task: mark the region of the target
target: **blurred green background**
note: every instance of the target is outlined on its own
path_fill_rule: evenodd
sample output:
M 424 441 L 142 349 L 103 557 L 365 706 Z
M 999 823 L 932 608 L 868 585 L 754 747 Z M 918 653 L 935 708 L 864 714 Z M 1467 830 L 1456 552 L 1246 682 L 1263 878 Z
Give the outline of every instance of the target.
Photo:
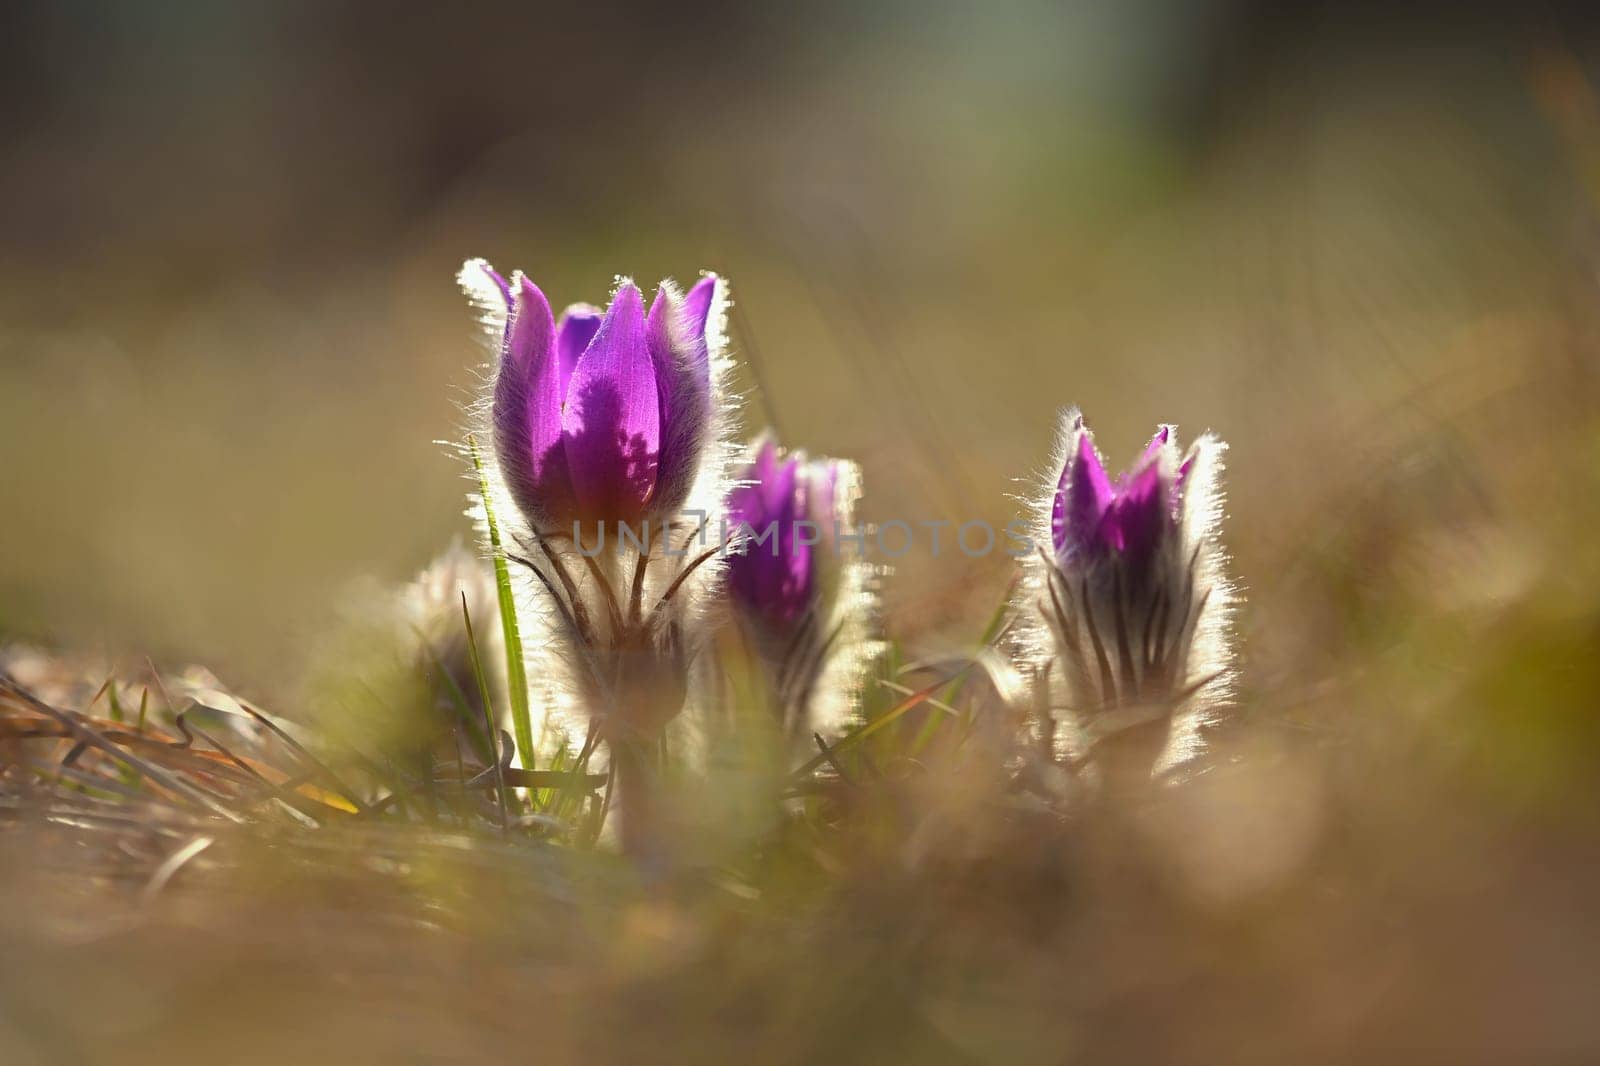
M 1119 5 L 698 5 L 687 8 L 295 3 L 7 4 L 0 46 L 5 148 L 0 167 L 0 635 L 202 662 L 264 697 L 284 692 L 355 576 L 404 579 L 464 527 L 462 468 L 438 439 L 456 439 L 484 356 L 451 275 L 468 255 L 532 272 L 557 303 L 602 299 L 618 272 L 652 281 L 713 268 L 732 279 L 749 430 L 774 423 L 790 443 L 863 461 L 869 518 L 1008 520 L 1045 460 L 1058 407 L 1082 404 L 1113 459 L 1131 455 L 1158 420 L 1231 441 L 1231 532 L 1266 680 L 1287 626 L 1294 657 L 1402 617 L 1389 553 L 1436 570 L 1446 553 L 1404 547 L 1441 529 L 1470 553 L 1493 524 L 1502 582 L 1527 580 L 1546 550 L 1522 533 L 1529 499 L 1575 514 L 1588 503 L 1558 459 L 1592 457 L 1593 202 L 1584 183 L 1596 146 L 1581 12 L 1435 4 L 1406 9 L 1142 0 Z M 926 643 L 970 638 L 1003 590 L 1007 564 L 918 551 L 899 562 L 887 590 L 899 632 Z M 1445 577 L 1414 573 L 1416 587 L 1445 596 Z

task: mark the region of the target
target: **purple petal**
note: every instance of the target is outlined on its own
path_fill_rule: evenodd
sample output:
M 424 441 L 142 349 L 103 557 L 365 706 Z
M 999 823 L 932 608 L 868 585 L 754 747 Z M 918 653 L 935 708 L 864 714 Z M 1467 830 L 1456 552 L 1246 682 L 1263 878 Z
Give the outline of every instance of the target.
M 684 299 L 684 317 L 690 343 L 686 352 L 685 365 L 692 374 L 697 387 L 709 397 L 710 389 L 710 374 L 709 343 L 706 333 L 710 311 L 718 288 L 726 284 L 717 275 L 708 275 L 696 284 Z
M 1172 426 L 1162 425 L 1150 441 L 1141 458 L 1141 463 L 1150 460 L 1159 454 L 1161 450 L 1168 442 Z
M 496 452 L 505 478 L 520 509 L 537 526 L 559 523 L 572 506 L 572 495 L 563 448 L 557 359 L 552 358 L 554 326 L 547 300 L 537 286 L 520 273 L 513 275 L 514 298 L 497 373 L 493 404 Z
M 691 337 L 699 339 L 704 344 L 707 325 L 719 278 L 713 274 L 703 278 L 692 287 L 684 298 L 685 323 Z
M 729 491 L 726 502 L 727 518 L 731 526 L 744 522 L 755 526 L 760 516 L 760 493 L 754 485 L 738 485 Z
M 1113 498 L 1113 490 L 1104 468 L 1096 452 L 1089 430 L 1079 427 L 1074 453 L 1068 457 L 1059 481 L 1052 512 L 1052 536 L 1056 554 L 1060 556 L 1072 551 L 1084 550 L 1094 545 L 1101 520 Z
M 779 596 L 779 616 L 786 622 L 795 622 L 809 610 L 814 596 L 815 583 L 814 546 L 800 541 L 800 531 L 796 523 L 801 517 L 796 511 L 791 510 L 788 524 L 784 528 L 787 532 L 787 538 L 781 552 L 787 564 L 784 571 Z
M 1101 520 L 1100 543 L 1123 554 L 1136 574 L 1140 573 L 1153 557 L 1171 513 L 1166 486 L 1159 465 L 1152 462 L 1144 465 L 1119 491 Z
M 485 261 L 481 266 L 484 272 L 500 290 L 506 302 L 507 309 L 511 310 L 514 305 L 513 295 L 511 286 L 504 277 Z
M 800 487 L 803 465 L 798 458 L 792 457 L 785 461 L 778 467 L 776 476 L 761 483 L 763 495 L 763 505 L 769 515 L 796 508 L 800 496 Z
M 569 385 L 562 423 L 573 485 L 585 519 L 633 522 L 644 516 L 655 489 L 661 442 L 659 392 L 645 332 L 643 300 L 636 286 L 626 281 L 616 294 L 604 318 L 578 363 Z
M 763 437 L 757 447 L 754 458 L 741 475 L 741 480 L 749 483 L 739 486 L 730 492 L 729 499 L 732 520 L 750 522 L 753 526 L 759 521 L 764 521 L 770 510 L 767 502 L 770 485 L 777 480 L 779 469 L 776 444 L 771 437 Z
M 571 378 L 581 355 L 591 342 L 604 317 L 598 309 L 588 304 L 573 304 L 564 311 L 556 327 L 556 347 L 560 369 L 559 384 L 560 394 L 564 400 L 568 394 Z
M 785 503 L 795 497 L 798 465 L 792 460 L 779 464 L 775 443 L 769 437 L 760 444 L 755 459 L 743 476 L 750 484 L 740 486 L 730 493 L 729 499 L 734 521 L 746 521 L 758 530 L 768 522 L 775 520 L 785 508 Z
M 651 308 L 646 328 L 659 391 L 661 436 L 658 490 L 654 506 L 658 514 L 669 515 L 680 508 L 691 490 L 699 470 L 705 435 L 710 422 L 709 358 L 704 339 L 704 317 L 679 298 L 670 283 L 663 283 Z
M 777 447 L 772 437 L 764 437 L 757 450 L 756 456 L 746 476 L 758 485 L 768 482 L 775 478 L 778 470 Z
M 749 474 L 767 473 L 770 477 L 731 492 L 728 506 L 735 520 L 749 524 L 751 533 L 761 536 L 770 524 L 777 523 L 774 532 L 759 545 L 752 543 L 743 554 L 731 556 L 728 561 L 728 589 L 735 603 L 768 628 L 782 630 L 797 621 L 809 609 L 815 585 L 811 544 L 801 544 L 796 522 L 804 517 L 796 482 L 801 468 L 794 459 L 777 466 L 774 448 L 769 440 L 762 446 Z
M 799 463 L 791 458 L 777 466 L 773 476 L 755 486 L 760 494 L 762 511 L 768 520 L 793 517 L 797 495 L 797 485 L 799 473 Z

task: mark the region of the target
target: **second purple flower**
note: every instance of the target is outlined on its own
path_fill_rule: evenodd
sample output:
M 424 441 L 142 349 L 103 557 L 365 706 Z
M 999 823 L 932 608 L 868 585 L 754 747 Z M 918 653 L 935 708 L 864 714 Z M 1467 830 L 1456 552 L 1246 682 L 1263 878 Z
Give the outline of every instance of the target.
M 853 463 L 783 452 L 769 435 L 758 442 L 740 485 L 728 494 L 727 522 L 743 536 L 742 550 L 727 559 L 726 596 L 771 681 L 773 704 L 787 733 L 808 736 L 808 730 L 837 728 L 850 713 L 865 665 L 877 652 L 871 569 L 858 557 L 846 559 L 838 544 L 841 535 L 855 530 L 854 504 L 859 482 Z

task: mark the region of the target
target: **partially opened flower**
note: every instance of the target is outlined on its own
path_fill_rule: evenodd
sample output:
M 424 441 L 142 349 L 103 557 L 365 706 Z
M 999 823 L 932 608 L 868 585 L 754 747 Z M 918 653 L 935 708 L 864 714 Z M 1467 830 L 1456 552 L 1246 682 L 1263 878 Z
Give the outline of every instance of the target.
M 498 350 L 485 430 L 493 438 L 493 466 L 486 479 L 490 497 L 509 496 L 524 523 L 498 506 L 509 540 L 522 550 L 507 554 L 535 577 L 530 615 L 538 622 L 530 648 L 537 683 L 552 689 L 541 698 L 557 720 L 571 707 L 588 720 L 564 731 L 586 754 L 603 740 L 621 783 L 618 804 L 625 846 L 636 851 L 647 843 L 648 774 L 668 723 L 680 714 L 696 645 L 702 639 L 699 615 L 718 578 L 722 552 L 708 537 L 722 506 L 732 455 L 730 405 L 723 401 L 722 322 L 728 298 L 722 280 L 709 274 L 683 295 L 671 281 L 663 281 L 648 309 L 639 288 L 624 278 L 603 313 L 588 304 L 573 304 L 556 319 L 542 290 L 519 271 L 507 280 L 480 259 L 465 264 L 458 278 L 480 312 Z
M 811 483 L 814 477 L 833 478 L 833 467 L 828 463 L 805 464 L 802 477 L 802 457 L 791 456 L 779 461 L 777 445 L 768 437 L 759 445 L 754 461 L 744 474 L 744 482 L 729 494 L 728 521 L 741 524 L 758 540 L 730 559 L 726 578 L 730 599 L 763 630 L 780 639 L 792 634 L 793 629 L 812 611 L 816 588 L 814 554 L 821 530 L 810 509 Z
M 556 322 L 543 292 L 519 271 L 508 282 L 480 261 L 474 265 L 493 281 L 506 300 L 507 322 L 495 382 L 492 407 L 495 449 L 507 487 L 528 521 L 542 533 L 571 529 L 574 523 L 634 523 L 675 517 L 694 485 L 711 419 L 711 374 L 707 327 L 718 279 L 708 275 L 682 296 L 671 282 L 663 282 L 647 313 L 640 290 L 629 280 L 622 281 L 604 314 L 588 304 L 571 305 Z
M 1230 695 L 1233 667 L 1229 622 L 1234 596 L 1218 534 L 1223 443 L 1206 433 L 1180 454 L 1174 426 L 1161 426 L 1133 466 L 1114 478 L 1108 474 L 1092 435 L 1075 410 L 1063 415 L 1058 454 L 1059 471 L 1039 509 L 1039 541 L 1047 546 L 1030 565 L 1029 608 L 1047 627 L 1034 641 L 1047 693 L 1063 699 L 1049 705 L 1065 714 L 1057 739 L 1068 754 L 1107 766 L 1114 751 L 1119 770 L 1145 776 L 1183 758 L 1194 745 L 1197 728 Z
M 853 532 L 858 476 L 854 464 L 832 458 L 807 459 L 803 453 L 785 454 L 769 435 L 756 443 L 754 457 L 728 498 L 727 519 L 745 536 L 741 551 L 728 557 L 726 580 L 727 597 L 772 680 L 776 707 L 790 733 L 836 727 L 850 711 L 865 661 L 875 652 L 871 574 L 863 559 L 846 559 L 839 545 L 840 533 Z

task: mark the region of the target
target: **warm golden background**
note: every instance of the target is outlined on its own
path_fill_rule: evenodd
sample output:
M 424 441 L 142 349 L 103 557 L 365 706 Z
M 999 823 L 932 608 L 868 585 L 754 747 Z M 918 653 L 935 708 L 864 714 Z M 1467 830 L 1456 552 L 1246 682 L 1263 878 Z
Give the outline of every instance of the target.
M 470 255 L 530 271 L 556 303 L 603 299 L 618 272 L 647 281 L 713 269 L 732 279 L 750 429 L 773 423 L 791 444 L 862 460 L 869 518 L 1008 520 L 1046 457 L 1057 407 L 1082 404 L 1113 460 L 1134 455 L 1158 420 L 1231 442 L 1229 541 L 1245 588 L 1245 708 L 1274 740 L 1249 820 L 1218 833 L 1202 813 L 1178 835 L 1206 843 L 1185 883 L 1228 927 L 1224 957 L 1252 976 L 1233 991 L 1273 1004 L 1254 1061 L 1273 1061 L 1285 1030 L 1327 1050 L 1468 1047 L 1515 1062 L 1593 1051 L 1600 758 L 1600 388 L 1600 200 L 1600 54 L 1581 5 L 1365 4 L 1141 0 L 1114 4 L 707 4 L 616 10 L 470 4 L 14 4 L 0 16 L 0 638 L 85 649 L 114 661 L 198 662 L 286 713 L 353 582 L 406 579 L 465 527 L 462 468 L 448 449 L 483 357 L 452 273 Z M 1005 563 L 910 555 L 887 585 L 892 630 L 915 649 L 942 650 L 971 640 L 1005 589 Z M 1072 1046 L 1094 1050 L 1187 1047 L 1182 1032 L 1254 1032 L 1237 1000 L 1185 1000 L 1181 982 L 1216 968 L 1184 955 L 1121 986 L 1168 997 L 1167 1028 L 1146 1029 L 1133 994 Z M 1292 916 L 1252 909 L 1273 893 L 1293 893 Z M 1313 852 L 1348 876 L 1312 876 Z
M 531 271 L 558 302 L 603 298 L 617 272 L 652 280 L 716 268 L 735 284 L 734 344 L 751 366 L 750 427 L 774 421 L 792 443 L 865 461 L 870 515 L 1008 519 L 1012 493 L 1043 459 L 1057 406 L 1082 404 L 1112 455 L 1131 455 L 1157 420 L 1216 430 L 1233 443 L 1234 542 L 1246 582 L 1264 592 L 1353 517 L 1331 494 L 1380 490 L 1405 464 L 1452 461 L 1493 435 L 1513 450 L 1554 425 L 1506 402 L 1572 369 L 1571 334 L 1591 291 L 1590 213 L 1571 132 L 1591 118 L 1562 24 L 1438 11 L 1384 17 L 1174 0 L 1123 5 L 706 7 L 610 12 L 540 7 L 314 4 L 23 5 L 8 8 L 0 73 L 8 118 L 0 179 L 0 430 L 6 521 L 0 524 L 0 632 L 206 661 L 237 681 L 275 689 L 351 576 L 406 577 L 462 527 L 462 472 L 445 448 L 481 357 L 452 272 L 470 254 Z M 980 624 L 1004 574 L 986 567 L 980 596 L 961 561 L 910 557 L 894 596 L 939 605 L 915 625 Z

